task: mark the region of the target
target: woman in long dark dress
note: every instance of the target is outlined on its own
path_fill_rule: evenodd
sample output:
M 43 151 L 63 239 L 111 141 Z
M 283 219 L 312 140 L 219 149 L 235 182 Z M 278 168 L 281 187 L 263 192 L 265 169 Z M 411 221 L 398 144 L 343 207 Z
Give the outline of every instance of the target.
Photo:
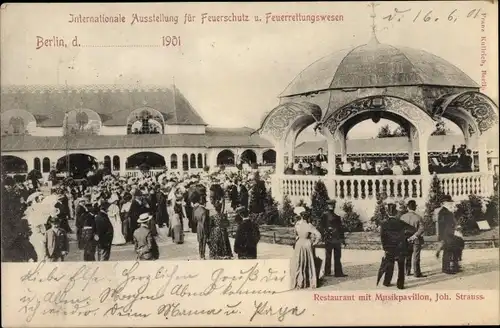
M 294 247 L 294 251 L 291 262 L 291 274 L 292 288 L 296 289 L 311 288 L 317 288 L 318 278 L 315 257 L 313 246 L 321 240 L 321 235 L 315 227 L 311 224 L 309 215 L 303 207 L 297 207 L 294 211 L 298 219 L 295 225 L 296 238 L 296 242 Z
M 210 259 L 231 259 L 233 256 L 229 239 L 227 229 L 229 222 L 226 216 L 222 211 L 222 204 L 218 202 L 215 205 L 216 214 L 212 217 L 211 221 L 209 245 Z

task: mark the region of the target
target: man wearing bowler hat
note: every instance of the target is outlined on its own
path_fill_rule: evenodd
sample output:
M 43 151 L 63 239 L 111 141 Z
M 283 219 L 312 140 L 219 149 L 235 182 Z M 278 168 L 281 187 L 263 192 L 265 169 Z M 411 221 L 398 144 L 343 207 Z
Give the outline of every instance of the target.
M 412 243 L 412 256 L 408 255 L 406 259 L 406 264 L 405 266 L 407 275 L 411 275 L 411 268 L 413 265 L 414 271 L 414 277 L 419 278 L 426 277 L 421 273 L 420 260 L 421 250 L 424 243 L 423 232 L 424 234 L 424 226 L 423 219 L 420 215 L 415 212 L 417 207 L 415 200 L 409 200 L 407 204 L 408 212 L 401 216 L 401 220 L 408 224 L 416 229 L 416 231 L 413 235 L 408 238 L 408 242 Z
M 416 229 L 397 218 L 397 213 L 396 204 L 392 203 L 386 204 L 388 220 L 383 223 L 381 227 L 381 239 L 384 255 L 379 271 L 378 279 L 380 279 L 383 274 L 384 276 L 384 280 L 383 285 L 387 287 L 391 286 L 391 282 L 394 270 L 394 263 L 397 262 L 398 268 L 397 289 L 404 289 L 405 271 L 405 256 L 408 252 L 409 244 L 407 240 L 414 233 Z
M 335 277 L 343 277 L 348 276 L 344 274 L 341 262 L 341 246 L 342 244 L 346 245 L 345 241 L 344 232 L 341 219 L 338 215 L 335 214 L 335 200 L 327 200 L 328 210 L 324 212 L 321 221 L 321 234 L 325 243 L 325 276 L 331 274 L 331 266 L 332 252 L 333 250 L 334 266 L 334 273 Z

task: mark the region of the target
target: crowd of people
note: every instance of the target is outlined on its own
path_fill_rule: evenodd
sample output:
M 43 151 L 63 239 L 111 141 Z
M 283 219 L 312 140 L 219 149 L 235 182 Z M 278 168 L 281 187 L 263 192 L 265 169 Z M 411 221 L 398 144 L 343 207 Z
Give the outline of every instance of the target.
M 333 254 L 334 277 L 345 277 L 341 261 L 341 246 L 346 244 L 341 218 L 335 212 L 335 201 L 328 201 L 328 208 L 323 214 L 318 228 L 311 223 L 311 212 L 302 207 L 296 208 L 297 221 L 295 227 L 297 237 L 294 247 L 294 253 L 291 266 L 293 287 L 298 289 L 307 288 L 316 288 L 318 284 L 323 260 L 316 256 L 316 247 L 320 242 L 324 242 L 325 256 L 324 276 L 331 276 Z M 388 219 L 381 224 L 380 234 L 381 242 L 384 253 L 377 275 L 377 285 L 384 276 L 383 285 L 387 287 L 392 286 L 395 262 L 398 266 L 397 289 L 404 289 L 406 275 L 418 278 L 425 278 L 421 268 L 421 251 L 424 244 L 424 225 L 423 218 L 416 213 L 417 205 L 414 200 L 409 200 L 407 204 L 408 211 L 399 217 L 397 205 L 393 203 L 384 204 Z M 438 239 L 440 243 L 436 253 L 438 259 L 442 252 L 442 272 L 446 274 L 455 274 L 462 270 L 460 264 L 464 247 L 462 228 L 458 225 L 453 213 L 454 204 L 450 196 L 445 196 L 444 203 L 434 211 L 434 220 L 439 224 Z
M 7 177 L 2 180 L 3 259 L 9 261 L 64 261 L 70 251 L 69 233 L 74 233 L 83 261 L 110 261 L 113 248 L 132 243 L 138 260 L 155 260 L 161 258 L 157 240 L 160 235 L 165 235 L 177 244 L 183 244 L 185 234 L 192 233 L 197 236 L 199 259 L 232 259 L 236 253 L 239 259 L 256 259 L 260 232 L 256 216 L 262 209 L 266 188 L 258 173 L 230 178 L 227 174 L 182 175 L 178 173 L 170 173 L 166 171 L 154 175 L 145 173 L 135 177 L 121 177 L 108 174 L 102 176 L 102 180 L 89 179 L 84 183 L 75 184 L 67 181 L 51 187 L 51 195 L 43 195 L 30 179 L 21 184 L 16 183 Z M 320 241 L 325 249 L 324 276 L 346 277 L 341 263 L 342 247 L 346 242 L 341 218 L 335 212 L 335 201 L 331 199 L 316 228 L 312 223 L 311 211 L 301 206 L 295 208 L 296 221 L 294 229 L 296 236 L 291 268 L 293 288 L 314 288 L 318 286 L 322 262 L 315 252 Z M 416 278 L 424 277 L 420 264 L 424 227 L 422 217 L 416 213 L 416 201 L 410 200 L 407 205 L 409 211 L 398 218 L 396 204 L 385 204 L 389 219 L 381 225 L 381 241 L 384 253 L 378 277 L 385 275 L 383 285 L 390 286 L 396 261 L 398 266 L 397 288 L 404 288 L 405 276 L 413 274 Z M 442 207 L 438 208 L 435 213 L 439 228 L 440 246 L 436 253 L 437 258 L 442 252 L 442 271 L 449 274 L 458 273 L 464 242 L 453 214 L 451 198 L 447 197 Z M 234 222 L 237 226 L 234 244 L 230 244 L 228 211 L 225 200 L 235 213 Z M 74 219 L 74 230 L 69 224 Z
M 421 171 L 418 159 L 413 161 L 399 159 L 390 159 L 370 160 L 361 158 L 358 160 L 344 161 L 337 161 L 335 167 L 335 175 L 418 175 Z M 443 153 L 436 157 L 431 157 L 429 165 L 429 169 L 430 173 L 454 173 L 473 172 L 474 168 L 472 150 L 467 148 L 466 145 L 460 145 L 457 149 L 454 145 L 450 152 Z M 318 153 L 315 157 L 307 158 L 300 158 L 289 164 L 283 174 L 292 175 L 325 175 L 329 172 L 325 168 L 325 164 L 328 160 L 322 148 L 318 148 Z
M 156 240 L 161 233 L 171 238 L 174 243 L 182 244 L 185 232 L 197 234 L 200 259 L 205 259 L 207 246 L 210 259 L 224 259 L 233 257 L 228 234 L 228 216 L 225 207 L 226 201 L 236 214 L 235 221 L 242 223 L 237 231 L 234 252 L 244 259 L 254 253 L 253 240 L 258 240 L 258 228 L 245 222 L 252 216 L 263 211 L 263 196 L 266 186 L 258 173 L 229 175 L 225 173 L 190 175 L 165 171 L 154 175 L 144 171 L 136 177 L 120 177 L 98 171 L 77 184 L 70 180 L 62 181 L 52 180 L 51 196 L 44 196 L 40 191 L 41 183 L 28 180 L 20 184 L 7 177 L 1 181 L 4 190 L 16 202 L 2 203 L 3 217 L 9 217 L 11 222 L 25 221 L 25 235 L 16 242 L 11 242 L 9 246 L 17 256 L 9 256 L 12 261 L 39 261 L 43 259 L 50 261 L 63 261 L 68 254 L 68 233 L 74 233 L 84 261 L 109 261 L 112 248 L 127 244 L 133 244 L 140 259 L 159 259 L 159 253 Z M 22 204 L 18 211 L 7 205 Z M 74 230 L 68 223 L 74 219 Z M 54 250 L 46 245 L 59 245 Z M 206 207 L 214 210 L 212 215 Z

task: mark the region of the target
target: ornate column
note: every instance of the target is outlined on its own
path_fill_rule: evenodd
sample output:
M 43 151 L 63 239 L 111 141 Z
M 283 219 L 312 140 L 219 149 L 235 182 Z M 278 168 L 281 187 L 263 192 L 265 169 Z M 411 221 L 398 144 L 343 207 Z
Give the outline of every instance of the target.
M 347 162 L 347 152 L 346 135 L 342 126 L 337 133 L 337 137 L 340 142 L 340 150 L 342 161 L 343 162 Z
M 283 142 L 279 142 L 276 146 L 276 174 L 280 175 L 284 173 L 285 167 L 285 149 L 284 144 Z
M 428 148 L 428 144 L 430 136 L 432 131 L 425 130 L 421 130 L 419 136 L 419 144 L 420 166 L 422 181 L 422 194 L 424 197 L 425 202 L 428 195 L 431 181 L 431 176 L 429 170 Z
M 479 171 L 482 173 L 488 173 L 488 164 L 487 147 L 488 139 L 484 133 L 477 137 L 479 164 Z
M 416 128 L 412 125 L 410 125 L 408 136 L 408 149 L 409 163 L 413 164 L 415 160 L 415 148 L 417 144 L 418 134 L 418 132 Z

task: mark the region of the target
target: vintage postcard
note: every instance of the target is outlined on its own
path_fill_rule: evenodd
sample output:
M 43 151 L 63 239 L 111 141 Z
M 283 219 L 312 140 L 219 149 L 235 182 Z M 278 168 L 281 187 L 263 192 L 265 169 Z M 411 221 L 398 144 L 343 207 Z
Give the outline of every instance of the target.
M 3 4 L 0 9 L 2 326 L 9 327 L 301 326 L 367 326 L 499 324 L 499 218 L 498 3 L 489 1 L 376 2 Z

